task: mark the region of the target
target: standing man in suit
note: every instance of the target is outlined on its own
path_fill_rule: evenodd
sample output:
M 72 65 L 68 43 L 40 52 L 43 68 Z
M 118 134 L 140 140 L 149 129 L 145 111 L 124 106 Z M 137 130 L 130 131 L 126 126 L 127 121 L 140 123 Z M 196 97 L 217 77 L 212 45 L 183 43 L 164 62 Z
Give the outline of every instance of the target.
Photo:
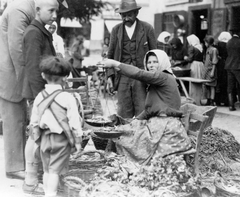
M 16 0 L 7 6 L 1 17 L 0 26 L 0 93 L 0 113 L 3 124 L 4 156 L 5 154 L 5 169 L 7 178 L 16 179 L 25 179 L 25 156 L 24 151 L 26 138 L 25 135 L 27 121 L 26 120 L 26 101 L 22 95 L 25 62 L 23 58 L 22 43 L 24 31 L 34 18 L 35 16 L 35 0 Z M 35 193 L 37 187 L 34 183 L 33 187 L 29 187 L 29 192 Z M 57 0 L 66 7 L 68 6 L 64 0 Z
M 230 29 L 232 36 L 232 38 L 228 41 L 227 46 L 227 50 L 228 56 L 225 63 L 225 68 L 227 71 L 228 84 L 227 88 L 229 103 L 229 110 L 231 111 L 235 111 L 236 109 L 234 105 L 234 100 L 233 95 L 234 89 L 237 82 L 240 86 L 240 36 L 240 28 L 239 24 L 233 24 L 231 29 Z
M 22 39 L 24 31 L 34 18 L 35 14 L 34 7 L 34 0 L 19 0 L 13 2 L 7 6 L 2 15 L 2 18 L 0 24 L 0 86 L 0 111 L 3 124 L 4 156 L 5 154 L 5 169 L 7 178 L 24 179 L 25 169 L 24 153 L 25 141 L 26 117 L 26 103 L 22 95 L 24 63 L 22 52 Z
M 146 22 L 142 21 L 137 18 L 139 11 L 141 7 L 137 5 L 136 0 L 122 0 L 119 7 L 115 11 L 121 15 L 123 22 L 115 26 L 112 30 L 110 39 L 110 43 L 108 53 L 108 58 L 116 60 L 124 63 L 133 65 L 139 68 L 144 69 L 144 63 L 143 65 L 144 56 L 148 50 L 157 49 L 157 43 L 153 27 Z M 144 109 L 144 103 L 146 95 L 146 85 L 138 80 L 131 79 L 123 75 L 118 74 L 118 73 L 111 69 L 107 70 L 108 84 L 117 92 L 118 106 L 118 115 L 124 118 L 132 118 L 140 114 Z

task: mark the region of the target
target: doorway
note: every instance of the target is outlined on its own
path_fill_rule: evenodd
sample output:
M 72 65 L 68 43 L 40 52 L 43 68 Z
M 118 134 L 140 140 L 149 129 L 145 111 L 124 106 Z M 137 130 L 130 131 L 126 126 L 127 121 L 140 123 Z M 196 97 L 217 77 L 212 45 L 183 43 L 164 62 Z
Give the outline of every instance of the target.
M 232 7 L 232 9 L 231 22 L 230 27 L 234 27 L 233 26 L 236 28 L 240 28 L 240 21 L 239 23 L 240 19 L 240 6 L 235 6 L 237 7 Z
M 194 34 L 199 38 L 201 43 L 204 43 L 204 39 L 207 34 L 210 34 L 210 7 L 211 9 L 210 5 L 205 5 L 203 6 L 189 7 L 189 15 L 190 15 L 189 19 L 189 23 L 190 27 L 189 28 L 189 32 L 190 34 Z

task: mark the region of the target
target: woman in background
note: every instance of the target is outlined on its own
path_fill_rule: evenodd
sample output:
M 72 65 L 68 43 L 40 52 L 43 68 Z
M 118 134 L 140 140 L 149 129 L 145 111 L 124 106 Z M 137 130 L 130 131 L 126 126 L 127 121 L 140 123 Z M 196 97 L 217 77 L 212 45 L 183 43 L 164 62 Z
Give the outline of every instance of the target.
M 190 75 L 191 77 L 200 79 L 202 78 L 204 66 L 203 61 L 203 49 L 199 39 L 196 35 L 192 34 L 188 36 L 187 39 L 189 45 L 188 50 L 188 57 L 185 57 L 185 60 L 190 63 L 190 68 L 191 70 Z
M 172 38 L 174 39 L 170 40 L 170 45 L 172 46 L 171 57 L 172 57 L 171 62 L 172 66 L 185 66 L 188 62 L 185 60 L 184 59 L 188 54 L 186 49 L 179 38 Z
M 157 49 L 160 49 L 166 52 L 169 57 L 171 56 L 171 45 L 169 44 L 169 40 L 171 36 L 171 34 L 169 32 L 165 31 L 164 31 L 160 33 L 157 40 Z
M 64 42 L 62 38 L 62 37 L 57 34 L 57 30 L 58 26 L 56 22 L 55 21 L 50 25 L 46 25 L 48 30 L 52 35 L 53 39 L 53 45 L 56 52 L 57 56 L 65 58 L 63 57 L 65 57 Z
M 218 42 L 216 46 L 217 50 L 218 48 L 219 56 L 219 60 L 217 64 L 217 78 L 216 95 L 215 99 L 216 105 L 220 106 L 222 102 L 225 106 L 228 106 L 228 102 L 227 83 L 227 71 L 224 69 L 226 60 L 228 55 L 226 46 L 228 41 L 232 38 L 231 34 L 228 32 L 224 32 L 226 31 L 222 32 L 221 33 L 218 38 Z

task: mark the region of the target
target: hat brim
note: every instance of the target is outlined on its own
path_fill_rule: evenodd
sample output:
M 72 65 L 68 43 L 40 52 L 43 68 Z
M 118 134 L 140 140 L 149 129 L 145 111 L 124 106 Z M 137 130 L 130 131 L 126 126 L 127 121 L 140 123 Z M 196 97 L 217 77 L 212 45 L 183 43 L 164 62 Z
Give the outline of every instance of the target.
M 127 9 L 116 8 L 115 11 L 117 13 L 124 13 L 135 10 L 139 10 L 143 7 L 137 6 L 136 8 L 132 9 L 133 8 Z
M 68 9 L 68 5 L 66 1 L 67 0 L 58 0 L 59 4 L 60 2 L 64 7 Z

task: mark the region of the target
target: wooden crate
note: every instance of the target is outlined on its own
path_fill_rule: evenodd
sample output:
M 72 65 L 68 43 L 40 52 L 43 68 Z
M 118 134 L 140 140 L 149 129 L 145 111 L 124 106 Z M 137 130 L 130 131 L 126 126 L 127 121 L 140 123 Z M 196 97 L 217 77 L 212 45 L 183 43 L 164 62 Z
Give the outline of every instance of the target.
M 191 113 L 201 114 L 203 115 L 207 115 L 209 117 L 206 124 L 206 128 L 212 125 L 212 122 L 214 117 L 217 110 L 217 107 L 215 106 L 200 106 L 193 104 L 187 103 L 183 105 L 182 105 L 180 109 L 182 112 L 183 110 L 183 114 L 185 114 L 188 112 L 186 111 L 191 111 Z M 200 123 L 198 122 L 191 122 L 190 127 L 191 130 L 198 130 L 200 126 Z

